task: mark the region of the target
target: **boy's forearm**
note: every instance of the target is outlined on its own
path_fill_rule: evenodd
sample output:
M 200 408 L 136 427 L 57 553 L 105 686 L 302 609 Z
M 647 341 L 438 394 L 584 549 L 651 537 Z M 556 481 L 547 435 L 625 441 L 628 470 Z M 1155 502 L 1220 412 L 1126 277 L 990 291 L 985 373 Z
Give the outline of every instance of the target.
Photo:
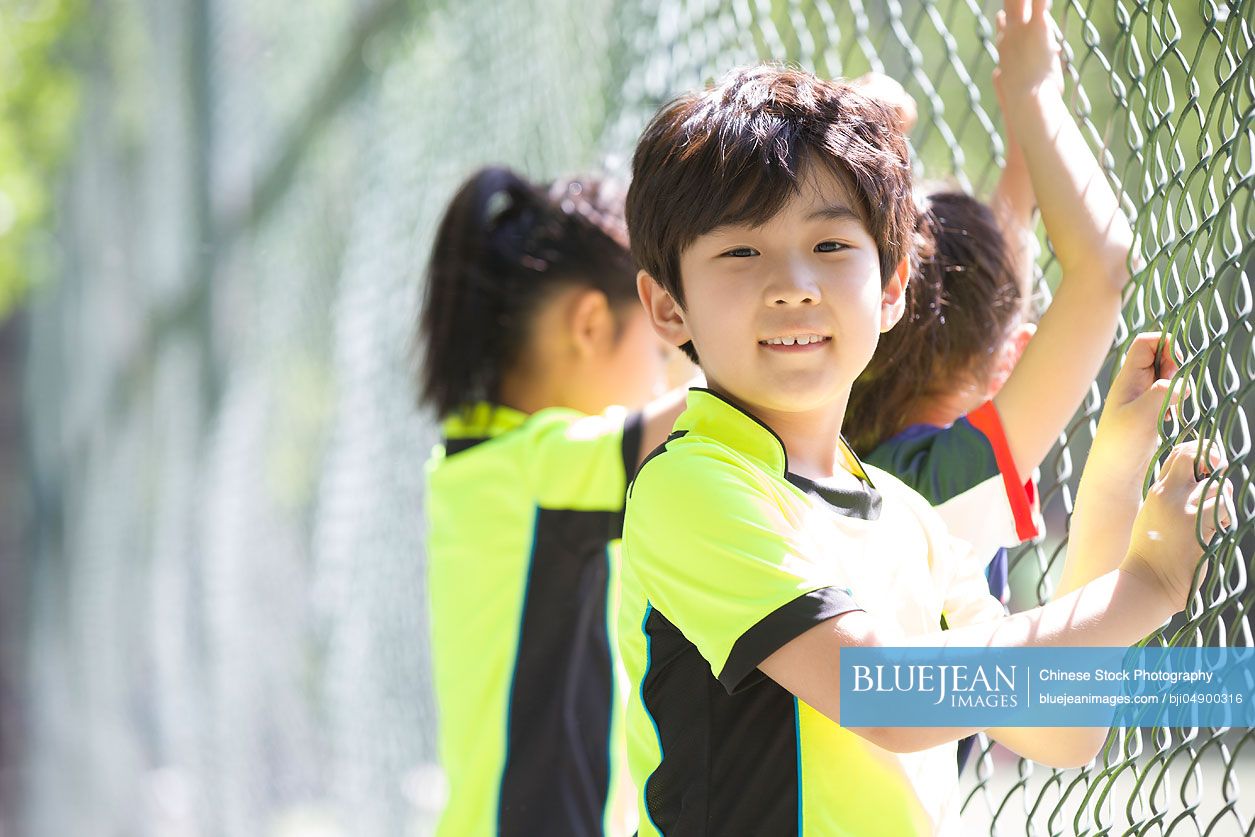
M 859 609 L 829 619 L 784 645 L 758 666 L 766 675 L 835 722 L 840 723 L 840 658 L 843 648 L 868 647 L 986 647 L 1009 648 L 1050 647 L 1128 647 L 1157 629 L 1181 606 L 1145 565 L 1132 558 L 1127 564 L 1043 606 L 988 622 L 904 637 L 893 624 Z M 1029 730 L 1003 736 L 1023 754 L 1062 767 L 1088 762 L 1101 742 L 1098 733 L 1077 729 L 1065 733 Z M 855 731 L 877 745 L 896 752 L 917 751 L 959 739 L 977 729 L 949 727 L 867 727 Z
M 1170 603 L 1155 581 L 1122 567 L 1108 572 L 1075 590 L 1057 597 L 1047 604 L 986 623 L 963 626 L 910 638 L 904 644 L 923 647 L 1071 647 L 1130 646 L 1157 629 L 1181 607 Z
M 1080 767 L 1089 763 L 1098 754 L 1109 733 L 1110 727 L 1007 727 L 1003 728 L 991 728 L 985 731 L 988 736 L 1020 756 L 1054 768 L 1063 769 Z
M 865 737 L 888 750 L 901 753 L 921 751 L 983 732 L 1018 755 L 1051 767 L 1062 769 L 1082 766 L 1092 760 L 1106 738 L 1109 728 L 1093 727 L 1012 727 L 1004 728 L 958 727 L 880 727 L 861 730 Z
M 1123 462 L 1110 467 L 1101 462 L 1101 447 L 1096 441 L 1078 487 L 1076 504 L 1070 521 L 1067 553 L 1059 585 L 1054 597 L 1065 595 L 1119 567 L 1129 547 L 1132 528 L 1141 503 L 1141 484 Z
M 1132 645 L 1160 627 L 1176 610 L 1155 582 L 1119 568 L 1043 606 L 989 622 L 904 638 L 894 644 L 916 647 L 1122 647 Z M 1006 728 L 988 730 L 992 736 L 1021 755 L 1058 767 L 1072 767 L 1089 762 L 1106 736 L 1102 728 Z M 978 730 L 939 727 L 931 728 L 878 728 L 874 734 L 890 749 L 901 752 L 921 750 L 960 738 Z
M 1026 620 L 1030 625 L 1012 625 L 1010 637 L 1021 647 L 1122 646 L 1131 645 L 1158 628 L 1171 615 L 1171 605 L 1145 606 L 1156 601 L 1156 588 L 1137 576 L 1118 570 L 1119 560 L 1100 573 L 1107 550 L 1116 548 L 1117 537 L 1103 543 L 1093 537 L 1087 547 L 1096 550 L 1101 559 L 1073 566 L 1072 588 L 1061 587 L 1060 595 L 1049 604 L 1040 608 L 1035 619 Z M 1084 766 L 1099 753 L 1108 733 L 1106 728 L 1003 727 L 986 730 L 991 738 L 1021 756 L 1057 768 L 1070 768 Z M 1132 519 L 1124 525 L 1120 560 L 1126 553 Z M 1105 598 L 1109 604 L 1105 609 L 1102 604 Z
M 1127 281 L 1127 258 L 1133 242 L 1132 231 L 1117 198 L 1061 96 L 1043 88 L 1033 94 L 1014 97 L 1007 104 L 1007 117 L 1023 149 L 1039 209 L 1066 278 L 1070 274 L 1094 277 L 1095 291 L 1107 290 L 1119 293 Z
M 1130 646 L 1161 626 L 1176 610 L 1154 582 L 1125 570 L 1113 570 L 1075 591 L 1039 607 L 990 622 L 896 639 L 891 644 L 925 648 L 1065 648 L 1069 646 Z M 1099 728 L 1026 728 L 989 729 L 990 735 L 1025 757 L 1061 768 L 1088 763 L 1106 738 L 1106 730 Z M 898 727 L 867 730 L 867 737 L 895 752 L 907 753 L 947 743 L 979 730 L 944 727 Z

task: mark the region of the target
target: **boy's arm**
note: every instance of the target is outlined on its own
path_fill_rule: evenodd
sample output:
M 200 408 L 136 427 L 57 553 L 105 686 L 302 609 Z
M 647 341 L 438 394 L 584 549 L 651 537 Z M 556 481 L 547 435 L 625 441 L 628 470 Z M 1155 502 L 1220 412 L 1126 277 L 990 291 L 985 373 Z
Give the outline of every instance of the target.
M 1065 594 L 1114 569 L 1128 548 L 1132 525 L 1141 504 L 1143 479 L 1157 446 L 1159 417 L 1164 405 L 1173 406 L 1181 391 L 1170 383 L 1179 368 L 1173 354 L 1171 341 L 1154 332 L 1137 335 L 1112 383 L 1078 489 L 1076 505 L 1069 526 L 1069 548 L 1057 594 Z M 1219 450 L 1208 451 L 1213 467 L 1218 467 Z
M 1107 353 L 1117 328 L 1123 289 L 1129 278 L 1127 263 L 1133 240 L 1131 228 L 1099 165 L 1068 110 L 1061 93 L 1056 30 L 1042 0 L 1033 0 L 1030 15 L 1023 0 L 1007 0 L 1000 44 L 1000 63 L 996 78 L 1012 134 L 1022 146 L 1040 212 L 1063 272 L 1063 281 L 1022 359 L 994 400 L 1006 426 L 1012 453 L 1020 473 L 1030 473 L 1044 458 L 1086 394 Z
M 1004 647 L 1129 646 L 1156 629 L 1185 603 L 1201 549 L 1195 535 L 1195 522 L 1201 522 L 1207 538 L 1223 503 L 1220 486 L 1198 481 L 1192 467 L 1198 444 L 1189 442 L 1174 449 L 1138 516 L 1131 545 L 1120 567 L 1045 605 L 999 619 L 906 638 L 864 612 L 843 613 L 797 636 L 763 661 L 758 667 L 776 682 L 836 723 L 840 723 L 840 649 L 845 646 Z M 1091 729 L 993 729 L 992 736 L 1021 754 L 1060 768 L 1088 763 L 1103 740 Z M 850 728 L 885 749 L 902 752 L 924 749 L 973 733 L 970 728 Z
M 1049 604 L 989 622 L 907 638 L 890 633 L 868 613 L 856 610 L 833 618 L 794 639 L 765 660 L 759 668 L 788 691 L 835 722 L 840 723 L 840 652 L 843 647 L 997 647 L 1128 646 L 1155 630 L 1181 606 L 1168 599 L 1158 584 L 1121 568 Z M 1091 730 L 1050 729 L 1044 734 L 1029 727 L 1016 730 L 990 730 L 989 735 L 1022 755 L 1061 768 L 1086 764 L 1103 741 Z M 971 735 L 981 728 L 874 727 L 849 729 L 885 749 L 896 752 L 914 752 Z

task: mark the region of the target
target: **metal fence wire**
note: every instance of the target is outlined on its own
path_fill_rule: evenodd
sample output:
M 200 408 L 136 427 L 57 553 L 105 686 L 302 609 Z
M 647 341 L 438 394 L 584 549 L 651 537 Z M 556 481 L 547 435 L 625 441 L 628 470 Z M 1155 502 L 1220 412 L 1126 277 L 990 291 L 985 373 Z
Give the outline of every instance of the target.
M 20 835 L 390 835 L 429 832 L 441 799 L 426 643 L 421 466 L 433 437 L 430 418 L 415 412 L 409 349 L 424 256 L 442 205 L 471 166 L 503 160 L 539 178 L 604 165 L 622 172 L 638 132 L 660 103 L 748 61 L 783 59 L 834 77 L 877 70 L 901 81 L 920 105 L 912 140 L 919 171 L 987 196 L 1002 164 L 1001 118 L 992 89 L 994 0 L 639 0 L 318 0 L 299 9 L 276 0 L 101 0 L 88 6 L 82 122 L 59 199 L 57 277 L 29 304 L 26 401 L 34 517 L 24 599 L 25 750 Z M 1135 272 L 1113 358 L 1136 332 L 1161 327 L 1175 335 L 1192 388 L 1179 420 L 1165 419 L 1164 445 L 1191 434 L 1225 443 L 1236 493 L 1238 524 L 1208 552 L 1190 609 L 1152 642 L 1253 645 L 1248 557 L 1255 546 L 1255 494 L 1250 490 L 1255 244 L 1255 1 L 1055 0 L 1052 10 L 1064 33 L 1067 100 L 1136 227 Z M 1253 731 L 1136 729 L 1114 732 L 1103 755 L 1086 770 L 1053 771 L 988 748 L 965 772 L 965 831 L 1007 834 L 1252 834 L 1255 828 Z M 1074 492 L 1110 374 L 1110 363 L 1041 472 L 1048 535 L 1012 557 L 1018 607 L 1048 599 L 1061 562 Z M 1059 271 L 1046 252 L 1037 301 L 1045 307 Z

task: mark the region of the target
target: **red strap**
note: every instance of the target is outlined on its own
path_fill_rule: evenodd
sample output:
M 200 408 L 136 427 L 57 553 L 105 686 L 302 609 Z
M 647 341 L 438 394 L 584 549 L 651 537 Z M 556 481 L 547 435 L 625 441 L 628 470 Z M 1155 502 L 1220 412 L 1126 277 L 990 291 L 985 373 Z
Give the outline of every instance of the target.
M 1036 491 L 1032 480 L 1023 481 L 1018 474 L 1000 418 L 992 402 L 988 401 L 966 416 L 969 421 L 991 444 L 1013 514 L 1018 538 L 1024 541 L 1037 537 L 1039 533 L 1033 515 L 1033 508 L 1036 502 Z

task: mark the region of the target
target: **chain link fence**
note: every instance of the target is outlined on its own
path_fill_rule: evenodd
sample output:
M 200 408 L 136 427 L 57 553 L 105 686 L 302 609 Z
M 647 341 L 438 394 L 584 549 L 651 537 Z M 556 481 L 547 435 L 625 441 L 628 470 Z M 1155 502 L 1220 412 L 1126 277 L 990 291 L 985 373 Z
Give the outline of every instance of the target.
M 410 345 L 424 259 L 442 204 L 472 166 L 502 160 L 538 177 L 603 166 L 623 172 L 639 129 L 660 103 L 741 63 L 780 58 L 835 77 L 879 70 L 901 81 L 920 104 L 912 139 L 920 174 L 988 195 L 1002 163 L 1001 119 L 992 89 L 994 1 L 865 2 L 861 0 L 509 0 L 317 0 L 299 8 L 269 0 L 101 0 L 87 9 L 82 120 L 58 202 L 56 279 L 28 305 L 25 399 L 33 533 L 18 601 L 25 615 L 19 662 L 24 690 L 18 835 L 389 835 L 429 833 L 441 800 L 426 642 L 421 466 L 434 435 L 430 419 L 414 410 Z M 1255 378 L 1252 273 L 1255 268 L 1255 1 L 1056 0 L 1053 11 L 1065 34 L 1068 100 L 1137 229 L 1136 269 L 1114 358 L 1133 333 L 1163 326 L 1179 339 L 1192 392 L 1179 423 L 1165 424 L 1165 444 L 1189 434 L 1225 441 L 1237 490 L 1238 524 L 1208 555 L 1198 596 L 1156 642 L 1252 645 L 1247 558 L 1255 547 L 1249 415 Z M 971 834 L 1251 834 L 1255 826 L 1250 730 L 1119 730 L 1091 769 L 1051 771 L 990 747 L 966 770 L 964 822 Z M 1060 570 L 1073 494 L 1111 370 L 1107 369 L 1042 471 L 1049 535 L 1012 558 L 1016 605 L 1047 599 Z M 1058 270 L 1047 257 L 1037 300 L 1046 306 Z

